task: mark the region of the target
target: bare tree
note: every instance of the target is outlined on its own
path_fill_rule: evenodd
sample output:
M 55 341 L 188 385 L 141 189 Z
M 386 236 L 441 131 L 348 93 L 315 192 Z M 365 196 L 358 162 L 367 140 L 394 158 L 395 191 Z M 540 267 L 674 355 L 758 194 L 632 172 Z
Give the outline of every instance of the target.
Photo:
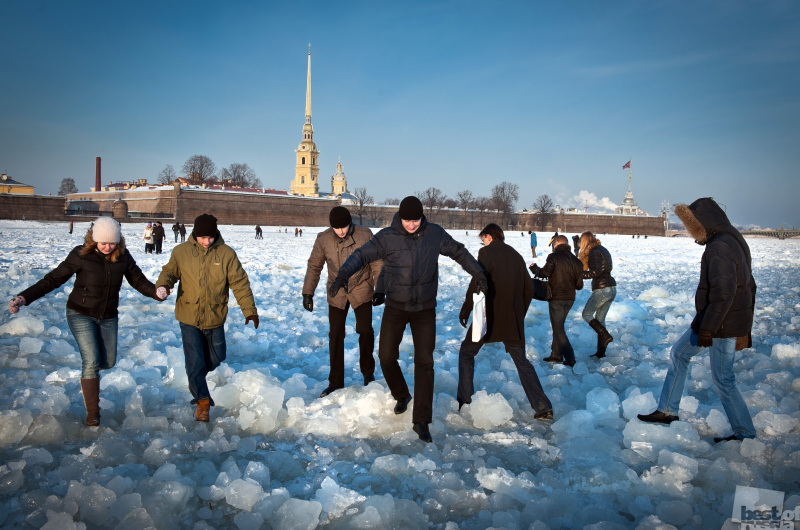
M 416 192 L 415 194 L 420 200 L 425 210 L 426 216 L 429 221 L 434 221 L 440 210 L 446 197 L 438 188 L 430 187 L 422 192 Z
M 389 205 L 399 205 L 400 203 L 400 199 L 394 198 L 387 198 L 386 200 L 385 198 L 384 204 Z
M 358 187 L 353 190 L 353 195 L 355 203 L 353 207 L 354 211 L 359 217 L 359 225 L 363 225 L 363 217 L 366 212 L 367 214 L 368 206 L 374 202 L 373 196 L 369 195 L 365 187 Z
M 447 197 L 449 198 L 445 198 L 442 202 L 442 207 L 447 208 L 458 208 L 458 204 L 457 200 Z
M 487 197 L 482 196 L 476 198 L 473 203 L 475 208 L 479 213 L 479 224 L 481 227 L 485 226 L 484 223 L 485 215 L 486 211 L 490 208 L 492 201 L 491 199 Z
M 248 164 L 234 163 L 220 171 L 220 180 L 234 186 L 244 188 L 252 188 L 261 187 L 261 183 L 254 171 Z
M 77 193 L 78 189 L 73 178 L 64 178 L 61 182 L 57 195 L 60 196 L 65 196 L 72 193 Z M 95 191 L 100 191 L 99 189 Z
M 171 164 L 167 164 L 164 169 L 160 171 L 157 177 L 157 182 L 160 184 L 169 184 L 173 182 L 177 178 L 177 174 L 174 168 Z
M 469 209 L 473 207 L 474 203 L 474 197 L 472 191 L 468 190 L 464 190 L 457 193 L 456 195 L 458 202 L 459 207 L 464 210 L 464 222 L 465 228 L 467 225 L 467 214 Z M 470 228 L 472 228 L 471 223 L 470 224 Z
M 508 224 L 514 211 L 515 205 L 519 197 L 519 185 L 504 181 L 493 187 L 491 197 L 495 208 L 501 212 L 502 216 L 502 227 L 504 230 L 508 228 Z
M 203 155 L 192 155 L 184 164 L 182 168 L 182 172 L 191 183 L 196 184 L 202 184 L 212 182 L 215 178 L 216 167 L 212 160 L 207 156 Z
M 551 198 L 546 194 L 542 194 L 535 199 L 533 203 L 533 209 L 536 221 L 536 224 L 543 231 L 553 218 L 554 214 L 553 210 L 554 204 Z

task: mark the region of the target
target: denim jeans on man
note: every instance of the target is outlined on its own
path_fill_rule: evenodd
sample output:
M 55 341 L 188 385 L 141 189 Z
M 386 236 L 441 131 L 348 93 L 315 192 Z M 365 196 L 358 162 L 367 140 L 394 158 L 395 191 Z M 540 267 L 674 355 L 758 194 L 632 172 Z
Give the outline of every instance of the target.
M 550 300 L 548 303 L 550 320 L 553 334 L 553 338 L 551 346 L 552 356 L 563 361 L 570 363 L 575 363 L 574 351 L 566 334 L 565 327 L 565 322 L 569 312 L 575 302 L 572 300 Z
M 224 326 L 206 330 L 182 323 L 180 325 L 185 361 L 185 366 L 190 391 L 193 397 L 192 404 L 196 404 L 199 399 L 209 397 L 211 406 L 215 404 L 211 398 L 206 379 L 207 374 L 217 368 L 226 358 L 226 344 Z
M 712 377 L 721 402 L 734 433 L 739 439 L 756 437 L 756 433 L 749 410 L 741 394 L 736 386 L 734 367 L 736 338 L 714 338 L 709 350 Z M 671 348 L 670 363 L 659 401 L 658 410 L 667 414 L 677 415 L 688 371 L 688 366 L 692 357 L 706 349 L 697 345 L 697 337 L 690 328 Z
M 604 327 L 607 313 L 616 295 L 616 286 L 612 286 L 594 290 L 591 294 L 582 312 L 582 318 L 588 323 L 593 319 L 598 320 Z
M 99 319 L 88 316 L 68 308 L 66 312 L 67 323 L 78 345 L 82 361 L 81 379 L 91 379 L 99 376 L 99 370 L 111 369 L 116 363 L 117 348 L 118 317 L 106 319 Z
M 524 345 L 503 342 L 506 350 L 511 356 L 518 372 L 523 389 L 533 409 L 538 413 L 552 411 L 552 405 L 542 387 L 534 367 L 526 357 Z M 474 358 L 480 350 L 486 343 L 482 342 L 474 342 L 468 337 L 462 342 L 459 353 L 457 398 L 463 403 L 471 403 L 471 398 L 474 392 L 473 382 L 474 376 Z

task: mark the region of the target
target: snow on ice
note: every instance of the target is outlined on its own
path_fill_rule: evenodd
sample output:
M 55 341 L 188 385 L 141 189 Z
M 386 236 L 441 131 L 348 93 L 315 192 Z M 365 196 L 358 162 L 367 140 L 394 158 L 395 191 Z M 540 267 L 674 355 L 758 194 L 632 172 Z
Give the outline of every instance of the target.
M 358 368 L 358 345 L 351 311 L 346 336 L 347 387 L 320 400 L 328 375 L 327 306 L 320 286 L 314 313 L 303 311 L 300 293 L 307 260 L 318 228 L 305 228 L 302 238 L 265 226 L 263 240 L 255 241 L 253 227 L 221 226 L 221 232 L 248 272 L 262 321 L 258 330 L 246 326 L 233 298 L 226 330 L 229 360 L 208 377 L 215 403 L 210 424 L 193 422 L 179 330 L 173 314 L 174 295 L 161 305 L 124 285 L 120 297 L 119 357 L 115 368 L 101 374 L 102 426 L 87 429 L 79 383 L 80 355 L 63 317 L 71 282 L 13 316 L 3 310 L 0 323 L 0 526 L 54 528 L 237 528 L 242 530 L 317 528 L 595 528 L 719 528 L 729 523 L 736 484 L 784 492 L 786 510 L 800 504 L 800 240 L 749 239 L 759 288 L 752 348 L 736 355 L 737 380 L 758 428 L 758 439 L 713 444 L 713 437 L 731 433 L 715 392 L 707 354 L 693 360 L 678 420 L 669 426 L 641 423 L 635 415 L 654 410 L 666 370 L 669 349 L 690 323 L 702 249 L 687 238 L 600 237 L 614 257 L 618 294 L 607 319 L 614 340 L 602 362 L 591 359 L 596 335 L 579 317 L 591 288 L 580 291 L 566 326 L 579 363 L 573 368 L 545 363 L 551 336 L 545 303 L 533 302 L 526 319 L 527 351 L 556 410 L 552 424 L 535 420 L 511 360 L 500 345 L 485 346 L 476 358 L 474 402 L 457 410 L 458 347 L 465 334 L 457 319 L 468 278 L 450 259 L 440 259 L 433 444 L 423 444 L 411 430 L 410 413 L 393 415 L 394 402 L 378 370 L 377 381 L 364 388 Z M 78 223 L 71 237 L 65 224 L 0 221 L 0 289 L 8 299 L 53 269 L 81 239 L 89 223 Z M 152 281 L 156 278 L 173 245 L 169 240 L 163 255 L 145 255 L 139 238 L 144 224 L 123 225 L 134 258 Z M 412 341 L 408 332 L 401 346 L 401 366 L 410 384 L 413 380 Z M 528 236 L 509 231 L 507 241 L 529 260 Z M 477 231 L 452 233 L 477 255 Z M 377 334 L 383 308 L 372 314 Z

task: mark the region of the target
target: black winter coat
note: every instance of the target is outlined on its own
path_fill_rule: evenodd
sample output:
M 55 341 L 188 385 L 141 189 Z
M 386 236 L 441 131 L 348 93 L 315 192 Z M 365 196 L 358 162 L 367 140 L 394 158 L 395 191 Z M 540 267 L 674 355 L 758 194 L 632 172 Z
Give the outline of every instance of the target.
M 501 241 L 495 240 L 478 251 L 478 260 L 485 272 L 488 284 L 486 298 L 487 330 L 482 342 L 507 342 L 517 344 L 525 344 L 524 319 L 533 296 L 533 284 L 524 259 L 515 249 Z M 468 288 L 465 301 L 460 312 L 460 317 L 466 319 L 473 310 L 473 295 L 476 291 L 476 282 L 474 277 Z M 471 326 L 466 335 L 471 338 Z
M 152 234 L 155 242 L 165 239 L 165 231 L 162 225 L 155 225 L 153 228 L 153 232 Z
M 99 319 L 118 317 L 119 294 L 123 277 L 127 279 L 128 283 L 145 296 L 155 298 L 155 286 L 144 275 L 127 249 L 123 249 L 117 262 L 112 262 L 108 257 L 97 250 L 85 255 L 81 255 L 82 246 L 77 246 L 70 252 L 65 260 L 35 284 L 19 294 L 25 299 L 27 305 L 63 285 L 74 275 L 76 276 L 73 288 L 68 298 L 67 307 L 87 316 Z
M 440 254 L 451 258 L 476 279 L 486 279 L 480 265 L 464 246 L 452 238 L 441 226 L 427 222 L 424 215 L 419 227 L 412 235 L 403 228 L 399 215 L 395 214 L 391 226 L 380 231 L 369 241 L 354 251 L 340 268 L 337 277 L 347 280 L 366 265 L 374 261 L 383 260 L 382 276 L 386 298 L 385 305 L 406 311 L 419 311 L 436 307 L 436 298 L 438 290 L 438 258 Z
M 616 281 L 610 274 L 613 267 L 612 259 L 610 254 L 606 248 L 601 245 L 598 245 L 590 250 L 588 256 L 588 263 L 589 269 L 583 272 L 583 279 L 592 279 L 591 286 L 593 290 L 616 286 Z
M 579 259 L 573 255 L 572 250 L 569 244 L 562 244 L 555 247 L 554 252 L 548 255 L 545 266 L 540 268 L 534 264 L 533 271 L 538 278 L 549 278 L 548 282 L 551 288 L 552 295 L 551 300 L 575 300 L 575 292 L 583 288 L 583 265 Z
M 704 198 L 696 201 L 688 207 L 706 231 L 707 237 L 701 263 L 700 278 L 695 297 L 696 315 L 691 325 L 692 330 L 698 335 L 702 329 L 711 331 L 714 338 L 731 338 L 748 336 L 752 327 L 756 290 L 756 285 L 751 273 L 751 258 L 749 248 L 743 237 L 730 223 L 725 213 L 712 199 Z

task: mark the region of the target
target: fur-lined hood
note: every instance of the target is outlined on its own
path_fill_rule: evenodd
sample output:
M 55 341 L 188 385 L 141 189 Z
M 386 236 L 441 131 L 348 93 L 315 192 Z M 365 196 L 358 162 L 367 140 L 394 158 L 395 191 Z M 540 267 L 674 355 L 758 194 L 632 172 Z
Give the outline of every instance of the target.
M 735 230 L 731 224 L 727 216 L 720 206 L 711 198 L 700 198 L 689 205 L 683 204 L 679 204 L 675 206 L 674 211 L 684 224 L 688 232 L 695 240 L 698 244 L 705 245 L 717 232 L 730 232 Z

